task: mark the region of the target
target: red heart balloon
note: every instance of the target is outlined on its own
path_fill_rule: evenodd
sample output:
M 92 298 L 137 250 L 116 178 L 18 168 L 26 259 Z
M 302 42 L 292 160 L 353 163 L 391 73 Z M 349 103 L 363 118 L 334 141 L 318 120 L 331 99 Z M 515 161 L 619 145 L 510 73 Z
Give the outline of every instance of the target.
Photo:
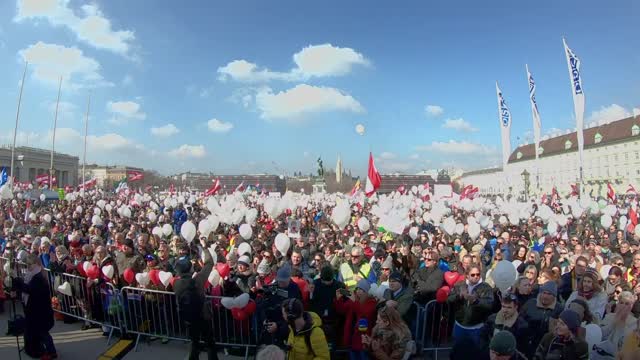
M 230 311 L 232 312 L 232 316 L 235 320 L 239 321 L 243 321 L 245 320 L 249 317 L 247 313 L 243 310 L 245 309 L 236 308 L 234 308 Z
M 87 273 L 87 277 L 90 279 L 96 279 L 98 278 L 100 274 L 100 270 L 98 266 L 94 264 L 88 269 Z
M 228 264 L 226 263 L 219 263 L 215 265 L 221 278 L 224 279 L 228 276 L 230 272 L 230 268 Z
M 455 283 L 459 280 L 459 273 L 450 271 L 446 272 L 445 271 L 444 277 L 445 281 L 448 285 L 449 287 L 453 287 Z
M 257 306 L 255 302 L 256 301 L 250 300 L 247 304 L 243 309 L 244 312 L 249 316 L 251 316 L 256 310 Z
M 159 270 L 155 269 L 151 270 L 150 270 L 148 274 L 149 274 L 149 278 L 152 283 L 157 286 L 161 285 L 161 282 L 159 276 Z
M 86 277 L 87 275 L 83 267 L 83 262 L 81 262 L 77 264 L 76 268 L 81 277 Z
M 128 268 L 124 271 L 123 276 L 125 281 L 130 285 L 134 282 L 135 278 L 135 274 L 133 270 L 130 268 Z

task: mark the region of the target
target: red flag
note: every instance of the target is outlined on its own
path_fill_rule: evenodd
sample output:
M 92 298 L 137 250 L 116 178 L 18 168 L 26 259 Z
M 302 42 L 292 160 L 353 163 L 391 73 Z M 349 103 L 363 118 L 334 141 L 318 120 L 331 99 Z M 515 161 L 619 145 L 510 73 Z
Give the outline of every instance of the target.
M 127 172 L 127 177 L 128 182 L 143 180 L 144 176 L 143 172 L 131 170 Z
M 149 192 L 152 188 L 152 185 L 149 184 L 145 186 L 145 192 Z
M 557 192 L 557 188 L 554 186 L 552 189 L 551 201 L 551 205 L 554 206 L 556 205 L 559 199 L 559 193 Z
M 608 190 L 607 193 L 607 198 L 614 202 L 616 201 L 615 195 L 615 191 L 611 184 L 609 182 L 607 185 Z
M 371 152 L 370 154 L 368 168 L 367 182 L 365 186 L 365 194 L 367 197 L 371 197 L 381 185 L 381 177 L 375 166 L 373 156 Z
M 577 184 L 570 184 L 571 188 L 571 196 L 579 196 L 579 192 L 578 189 Z
M 430 192 L 430 184 L 431 183 L 427 182 L 423 185 L 425 191 L 428 192 Z
M 78 188 L 81 189 L 85 188 L 86 189 L 90 189 L 96 186 L 97 182 L 97 180 L 98 179 L 95 178 L 85 181 L 85 183 L 79 185 Z
M 473 185 L 470 184 L 466 186 L 461 190 L 460 196 L 460 200 L 462 200 L 468 197 L 468 193 L 472 190 L 473 190 Z
M 628 219 L 627 232 L 631 233 L 633 234 L 638 223 L 638 215 L 636 211 L 633 206 L 631 206 L 628 211 Z
M 406 186 L 404 185 L 402 185 L 398 187 L 397 191 L 402 195 L 404 195 L 406 190 Z
M 205 196 L 212 196 L 216 194 L 222 187 L 220 183 L 219 179 L 215 179 L 211 187 L 205 192 Z
M 548 200 L 546 192 L 545 194 L 544 192 L 541 198 L 541 202 L 546 205 L 547 203 L 548 205 Z
M 38 186 L 42 186 L 49 185 L 49 175 L 47 174 L 43 174 L 36 176 L 36 183 Z M 57 183 L 57 178 L 54 176 L 52 179 L 53 185 L 56 185 Z
M 637 195 L 637 192 L 634 187 L 630 184 L 629 183 L 628 188 L 626 192 L 627 195 L 634 194 L 632 195 Z
M 169 189 L 169 193 L 171 194 L 175 193 L 175 185 L 172 183 L 171 182 Z
M 243 181 L 235 188 L 234 192 L 236 192 L 240 191 L 240 192 L 244 191 L 244 181 Z

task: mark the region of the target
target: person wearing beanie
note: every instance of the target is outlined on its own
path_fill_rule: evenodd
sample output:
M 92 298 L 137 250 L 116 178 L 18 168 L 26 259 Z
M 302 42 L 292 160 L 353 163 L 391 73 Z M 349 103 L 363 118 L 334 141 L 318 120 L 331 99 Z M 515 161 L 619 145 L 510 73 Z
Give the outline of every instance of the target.
M 336 339 L 336 329 L 338 321 L 336 314 L 334 303 L 338 289 L 345 289 L 344 285 L 335 279 L 335 274 L 331 265 L 327 264 L 320 270 L 320 278 L 315 280 L 309 287 L 310 295 L 309 303 L 310 311 L 314 312 L 320 316 L 326 329 L 325 335 L 330 343 L 335 343 Z
M 608 302 L 608 297 L 606 293 L 602 288 L 599 282 L 600 278 L 598 273 L 595 269 L 587 268 L 579 282 L 576 291 L 572 292 L 568 299 L 567 299 L 565 308 L 576 298 L 584 299 L 587 303 L 590 311 L 593 315 L 594 319 L 598 322 L 602 320 L 605 314 L 606 306 Z
M 577 331 L 580 326 L 580 321 L 579 316 L 574 310 L 564 310 L 559 316 L 559 318 L 554 329 L 545 334 L 538 345 L 533 358 L 537 360 L 574 359 L 588 359 L 589 355 L 588 344 L 577 335 Z
M 360 279 L 357 283 L 353 292 L 348 298 L 341 290 L 336 291 L 336 297 L 335 304 L 336 312 L 344 317 L 343 339 L 341 345 L 350 348 L 350 353 L 351 359 L 358 359 L 365 358 L 364 347 L 362 341 L 362 335 L 370 335 L 376 321 L 377 309 L 377 300 L 368 294 L 371 287 L 370 283 L 365 279 Z
M 539 291 L 538 296 L 527 301 L 523 306 L 521 311 L 521 315 L 528 325 L 529 329 L 529 341 L 530 347 L 525 351 L 525 355 L 529 358 L 533 356 L 537 345 L 548 330 L 551 321 L 558 318 L 563 309 L 562 305 L 557 300 L 557 285 L 554 281 L 549 281 L 542 285 Z
M 133 240 L 129 238 L 126 238 L 121 241 L 122 246 L 122 250 L 117 252 L 116 253 L 116 264 L 118 268 L 118 274 L 124 274 L 124 272 L 127 268 L 131 268 L 135 273 L 143 272 L 147 265 L 143 257 L 135 253 L 135 249 Z
M 489 354 L 491 360 L 509 360 L 524 359 L 523 355 L 517 351 L 517 343 L 516 338 L 511 332 L 504 330 L 495 333 L 491 339 L 489 345 Z
M 237 263 L 237 268 L 232 277 L 231 276 L 231 281 L 235 282 L 242 291 L 247 293 L 251 292 L 252 289 L 256 287 L 256 277 L 250 266 L 251 264 L 251 259 L 248 255 L 243 255 L 238 258 Z
M 255 280 L 255 291 L 261 290 L 266 286 L 272 284 L 275 279 L 275 274 L 272 270 L 272 268 L 269 264 L 266 259 L 263 258 L 259 264 L 256 270 L 257 274 Z
M 389 277 L 389 289 L 386 290 L 384 296 L 387 306 L 394 307 L 399 312 L 403 319 L 407 324 L 411 324 L 415 316 L 415 306 L 413 306 L 413 302 L 414 292 L 412 287 L 405 285 L 405 280 L 403 274 L 398 271 L 394 271 Z

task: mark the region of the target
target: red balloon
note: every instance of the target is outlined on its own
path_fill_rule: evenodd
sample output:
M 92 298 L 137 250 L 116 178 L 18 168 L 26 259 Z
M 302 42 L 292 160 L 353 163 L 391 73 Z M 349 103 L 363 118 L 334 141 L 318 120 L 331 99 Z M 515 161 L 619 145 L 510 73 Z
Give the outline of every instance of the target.
M 446 273 L 445 271 L 444 278 L 445 282 L 447 283 L 449 287 L 453 287 L 455 283 L 459 280 L 459 273 L 457 272 L 447 271 Z
M 149 278 L 152 283 L 157 286 L 161 286 L 161 282 L 159 276 L 159 270 L 155 269 L 149 271 Z
M 243 309 L 244 312 L 247 313 L 248 316 L 251 316 L 256 310 L 257 306 L 255 302 L 256 301 L 250 300 L 247 304 Z
M 445 303 L 447 300 L 449 291 L 445 290 L 444 286 L 443 288 L 438 289 L 436 293 L 436 301 L 439 303 Z
M 86 277 L 87 275 L 83 267 L 83 262 L 81 262 L 77 264 L 76 268 L 81 277 Z
M 226 263 L 217 263 L 216 265 L 216 269 L 217 269 L 219 274 L 222 279 L 226 278 L 229 274 L 230 272 L 230 268 L 228 264 Z
M 94 265 L 91 266 L 86 273 L 88 278 L 91 279 L 98 279 L 98 278 L 100 274 L 100 270 L 98 266 L 94 264 Z
M 232 312 L 232 316 L 235 320 L 239 321 L 243 321 L 249 318 L 249 316 L 244 309 L 236 308 L 234 308 L 230 311 Z
M 134 282 L 135 278 L 135 274 L 133 270 L 131 268 L 127 268 L 124 272 L 123 276 L 125 281 L 130 285 Z

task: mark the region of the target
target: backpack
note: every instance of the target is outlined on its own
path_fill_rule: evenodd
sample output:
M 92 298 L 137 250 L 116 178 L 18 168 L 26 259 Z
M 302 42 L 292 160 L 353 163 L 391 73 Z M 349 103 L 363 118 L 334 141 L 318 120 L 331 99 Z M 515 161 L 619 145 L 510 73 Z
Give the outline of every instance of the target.
M 310 338 L 313 332 L 316 328 L 318 326 L 312 326 L 311 329 L 304 334 L 304 340 L 306 345 L 313 355 L 315 358 L 316 356 L 316 354 L 312 347 Z
M 202 297 L 198 293 L 194 279 L 183 279 L 189 283 L 184 290 L 179 294 L 178 299 L 179 315 L 182 320 L 189 323 L 192 322 L 201 317 L 204 302 Z

